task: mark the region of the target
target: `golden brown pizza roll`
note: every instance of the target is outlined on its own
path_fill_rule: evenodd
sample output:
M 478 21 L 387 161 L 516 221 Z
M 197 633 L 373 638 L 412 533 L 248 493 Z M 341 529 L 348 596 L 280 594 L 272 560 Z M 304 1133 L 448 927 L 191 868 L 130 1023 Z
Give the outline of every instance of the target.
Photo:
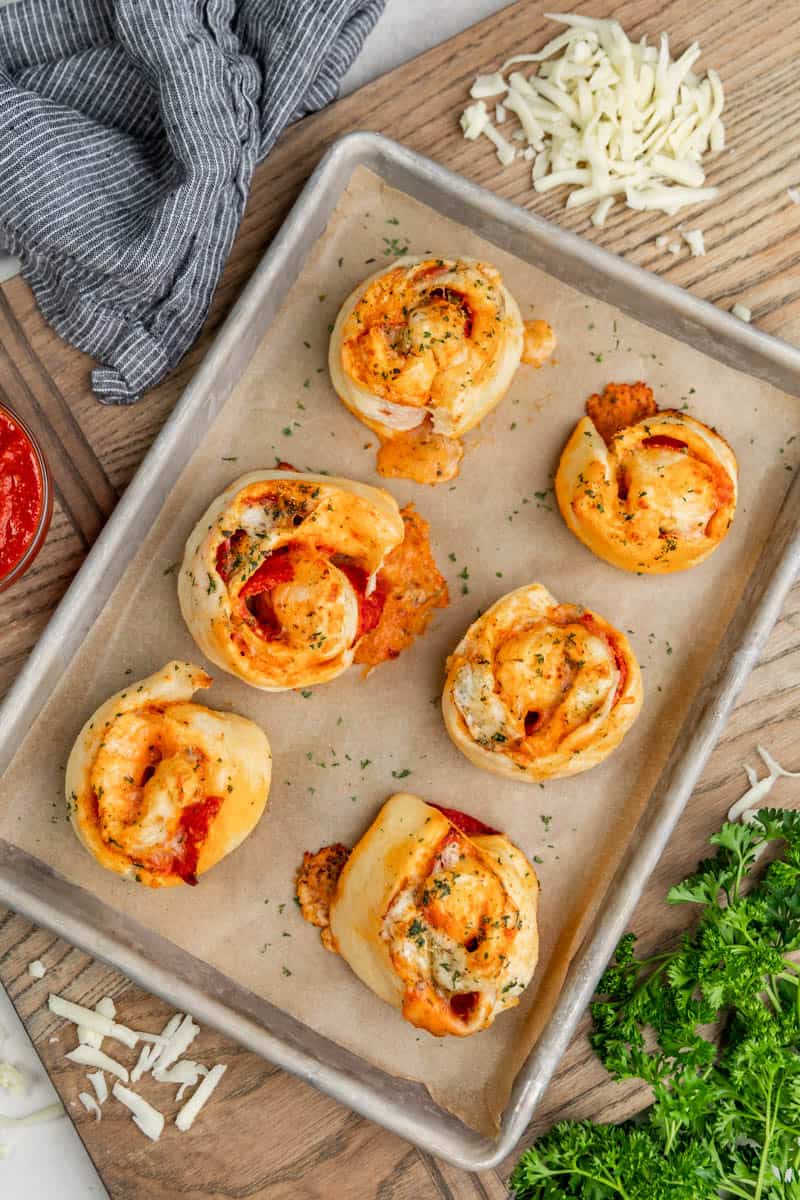
M 74 832 L 101 866 L 151 887 L 169 887 L 183 882 L 196 885 L 199 877 L 242 843 L 258 822 L 267 803 L 271 774 L 271 751 L 266 735 L 255 723 L 236 714 L 216 711 L 190 701 L 196 690 L 211 687 L 211 678 L 199 667 L 175 660 L 141 682 L 134 682 L 102 704 L 83 727 L 70 754 L 66 774 L 67 807 Z
M 463 449 L 458 439 L 482 420 L 505 396 L 521 360 L 539 367 L 555 348 L 554 334 L 545 321 L 523 322 L 516 302 L 504 285 L 496 267 L 475 260 L 408 257 L 369 276 L 344 302 L 330 339 L 329 365 L 333 386 L 347 408 L 382 440 L 377 469 L 385 476 L 404 477 L 431 484 L 451 479 L 457 472 Z
M 471 625 L 448 661 L 442 704 L 446 728 L 455 745 L 475 765 L 512 779 L 533 782 L 576 774 L 599 764 L 618 746 L 640 712 L 643 694 L 640 670 L 627 638 L 601 616 L 579 605 L 559 603 L 542 584 L 534 583 L 503 596 Z
M 188 540 L 177 587 L 182 614 L 198 646 L 212 662 L 260 690 L 277 691 L 323 683 L 341 674 L 352 662 L 362 638 L 380 622 L 384 598 L 375 581 L 387 557 L 405 538 L 404 522 L 395 500 L 386 491 L 345 479 L 278 469 L 251 473 L 236 480 L 207 508 Z
M 538 956 L 538 879 L 529 861 L 508 837 L 459 812 L 427 803 L 418 797 L 403 793 L 392 796 L 350 854 L 340 843 L 306 855 L 298 879 L 298 898 L 304 917 L 322 928 L 324 945 L 340 953 L 360 979 L 382 999 L 400 1010 L 407 1021 L 435 1035 L 466 1036 L 489 1027 L 500 1012 L 517 1005 L 535 970 Z
M 715 431 L 682 411 L 656 409 L 650 388 L 640 383 L 632 385 L 609 384 L 602 396 L 593 396 L 587 405 L 587 415 L 579 421 L 562 454 L 555 481 L 555 492 L 561 513 L 572 532 L 600 558 L 626 571 L 660 574 L 692 568 L 711 554 L 725 537 L 733 521 L 737 499 L 738 467 L 731 446 Z

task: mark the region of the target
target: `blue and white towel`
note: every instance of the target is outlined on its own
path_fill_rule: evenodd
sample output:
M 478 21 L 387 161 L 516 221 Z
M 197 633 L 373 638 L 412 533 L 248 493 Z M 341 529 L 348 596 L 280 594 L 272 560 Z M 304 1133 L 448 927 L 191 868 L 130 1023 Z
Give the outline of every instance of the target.
M 20 0 L 0 9 L 0 246 L 19 257 L 43 315 L 61 336 L 100 362 L 92 377 L 94 391 L 105 404 L 131 404 L 175 366 L 199 333 L 243 213 L 254 168 L 290 121 L 329 102 L 383 8 L 384 0 Z

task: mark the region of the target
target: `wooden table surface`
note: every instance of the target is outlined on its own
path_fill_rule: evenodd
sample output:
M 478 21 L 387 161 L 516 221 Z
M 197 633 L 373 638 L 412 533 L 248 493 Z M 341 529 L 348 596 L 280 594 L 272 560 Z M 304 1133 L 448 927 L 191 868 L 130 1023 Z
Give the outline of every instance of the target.
M 175 374 L 133 409 L 102 408 L 90 395 L 88 359 L 59 340 L 40 318 L 26 284 L 15 278 L 0 289 L 0 392 L 31 424 L 46 450 L 57 485 L 56 513 L 47 546 L 29 575 L 0 598 L 0 691 L 11 683 L 62 594 L 314 165 L 332 140 L 349 129 L 366 128 L 385 133 L 723 307 L 739 300 L 752 308 L 755 326 L 800 345 L 800 206 L 791 203 L 786 188 L 800 184 L 797 0 L 758 0 L 589 2 L 580 11 L 596 16 L 616 15 L 633 39 L 670 30 L 677 52 L 696 37 L 704 50 L 700 66 L 717 68 L 725 84 L 728 149 L 712 163 L 708 180 L 722 189 L 716 203 L 681 218 L 617 211 L 601 231 L 588 223 L 587 210 L 564 212 L 561 192 L 537 198 L 530 190 L 528 163 L 502 171 L 487 144 L 462 141 L 456 121 L 473 77 L 522 49 L 540 47 L 553 31 L 542 15 L 549 5 L 537 0 L 516 4 L 289 130 L 259 171 L 240 233 L 202 337 Z M 231 1064 L 212 1106 L 188 1136 L 169 1131 L 156 1147 L 146 1143 L 119 1107 L 108 1105 L 101 1125 L 76 1109 L 75 1100 L 84 1072 L 62 1060 L 74 1037 L 43 1007 L 50 989 L 91 1005 L 106 993 L 115 997 L 124 1023 L 155 1029 L 168 1009 L 110 969 L 13 913 L 0 911 L 0 978 L 9 991 L 114 1200 L 144 1196 L 153 1199 L 338 1197 L 342 1200 L 492 1200 L 505 1196 L 508 1167 L 474 1177 L 430 1158 L 208 1029 L 196 1046 L 198 1058 Z M 800 589 L 796 586 L 637 912 L 635 926 L 648 944 L 669 941 L 681 914 L 662 904 L 666 888 L 701 857 L 703 841 L 745 784 L 742 768 L 759 741 L 797 768 L 800 719 Z M 621 1118 L 646 1103 L 644 1088 L 611 1084 L 592 1057 L 582 1029 L 565 1057 L 528 1137 L 557 1117 Z M 704 230 L 707 256 L 674 258 L 655 249 L 656 235 L 673 230 L 679 222 Z M 49 966 L 46 979 L 36 984 L 27 973 L 27 964 L 37 957 Z M 791 795 L 791 781 L 781 780 L 774 794 L 778 801 Z

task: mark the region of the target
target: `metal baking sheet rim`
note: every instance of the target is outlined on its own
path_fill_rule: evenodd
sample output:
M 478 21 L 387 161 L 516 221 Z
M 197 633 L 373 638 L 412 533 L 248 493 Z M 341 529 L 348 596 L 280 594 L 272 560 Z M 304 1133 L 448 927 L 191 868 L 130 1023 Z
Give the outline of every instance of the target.
M 486 1139 L 435 1105 L 421 1085 L 394 1079 L 315 1033 L 144 927 L 124 918 L 109 924 L 105 907 L 85 890 L 67 883 L 39 861 L 0 840 L 0 901 L 124 972 L 133 980 L 393 1132 L 469 1171 L 492 1169 L 512 1152 L 529 1122 L 589 1000 L 607 962 L 721 732 L 729 710 L 758 657 L 800 567 L 800 477 L 795 477 L 755 570 L 721 644 L 715 666 L 696 697 L 620 869 L 609 888 L 596 925 L 573 960 L 554 1013 L 517 1076 L 498 1138 Z M 148 527 L 271 323 L 354 170 L 359 164 L 523 259 L 571 283 L 570 270 L 578 271 L 577 286 L 723 361 L 800 396 L 800 350 L 748 326 L 711 305 L 579 237 L 529 213 L 398 144 L 371 132 L 354 132 L 335 142 L 316 168 L 43 633 L 0 709 L 0 772 L 5 769 L 55 681 L 67 667 L 128 564 L 130 532 Z

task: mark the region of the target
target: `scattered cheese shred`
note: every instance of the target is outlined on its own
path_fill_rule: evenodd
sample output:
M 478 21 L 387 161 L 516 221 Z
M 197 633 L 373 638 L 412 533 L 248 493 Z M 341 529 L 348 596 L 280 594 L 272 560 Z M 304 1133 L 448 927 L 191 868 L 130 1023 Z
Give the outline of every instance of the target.
M 112 1095 L 122 1103 L 132 1114 L 134 1123 L 151 1141 L 158 1141 L 163 1130 L 165 1119 L 161 1113 L 140 1096 L 119 1083 L 115 1083 L 112 1090 Z
M 102 1071 L 107 1071 L 125 1083 L 129 1082 L 129 1074 L 127 1068 L 120 1063 L 103 1052 L 89 1045 L 79 1044 L 75 1049 L 67 1053 L 65 1057 L 71 1061 L 78 1064 L 97 1068 Z
M 35 980 L 40 980 L 45 976 L 47 969 L 43 963 L 39 960 L 33 960 L 28 966 L 28 974 Z
M 471 97 L 475 99 L 482 99 L 489 98 L 507 91 L 507 86 L 501 73 L 497 72 L 492 74 L 483 75 L 477 77 L 470 91 Z
M 83 1043 L 93 1046 L 98 1049 L 102 1049 L 103 1036 L 95 1031 L 79 1025 L 77 1030 L 78 1040 Z M 112 997 L 103 997 L 95 1006 L 95 1012 L 112 1019 L 116 1016 L 116 1007 Z
M 757 812 L 762 802 L 769 793 L 779 777 L 800 778 L 800 772 L 787 771 L 763 746 L 757 746 L 757 751 L 770 774 L 759 780 L 752 768 L 746 767 L 749 786 L 741 798 L 732 805 L 727 814 L 727 820 L 733 822 L 740 820 L 744 823 L 750 823 L 757 820 Z
M 693 257 L 704 256 L 706 252 L 703 233 L 699 229 L 685 232 L 682 236 L 690 248 L 691 253 Z
M 795 204 L 800 205 L 800 188 L 791 188 L 791 187 L 787 189 L 787 194 L 791 202 Z
M 192 1020 L 191 1016 L 186 1015 L 161 1049 L 153 1065 L 153 1071 L 162 1071 L 169 1067 L 182 1056 L 200 1032 L 199 1026 Z
M 108 1096 L 108 1089 L 104 1074 L 100 1070 L 87 1075 L 87 1079 L 91 1085 L 94 1091 L 98 1101 L 101 1105 L 105 1102 Z
M 47 1005 L 54 1014 L 65 1018 L 81 1028 L 98 1034 L 102 1037 L 110 1037 L 121 1042 L 130 1048 L 135 1047 L 139 1038 L 137 1033 L 125 1026 L 116 1024 L 112 1018 L 97 1010 L 92 1010 L 50 993 Z
M 177 1128 L 183 1132 L 188 1131 L 199 1113 L 206 1103 L 217 1086 L 226 1070 L 226 1065 L 218 1064 L 212 1068 L 202 1081 L 193 1095 L 183 1106 L 178 1113 L 175 1123 Z
M 78 1099 L 86 1111 L 94 1115 L 98 1123 L 102 1118 L 102 1112 L 100 1106 L 95 1098 L 87 1092 L 79 1092 Z
M 574 186 L 566 205 L 595 204 L 593 223 L 602 225 L 609 210 L 608 198 L 620 197 L 632 210 L 658 209 L 672 215 L 684 206 L 714 200 L 719 189 L 704 186 L 703 154 L 720 152 L 726 144 L 721 116 L 725 98 L 719 76 L 712 69 L 701 80 L 692 69 L 700 55 L 700 46 L 694 41 L 676 61 L 671 59 L 668 36 L 662 33 L 658 47 L 631 42 L 616 20 L 598 20 L 576 14 L 545 14 L 567 28 L 537 53 L 514 56 L 497 72 L 478 76 L 469 92 L 473 102 L 462 112 L 461 125 L 465 137 L 472 140 L 484 135 L 494 143 L 500 162 L 506 166 L 517 157 L 513 146 L 495 129 L 484 100 L 495 96 L 498 124 L 512 112 L 519 121 L 522 138 L 536 153 L 532 175 L 533 188 L 540 193 L 565 184 Z M 523 63 L 535 65 L 531 75 L 509 69 Z
M 750 308 L 740 303 L 735 303 L 731 309 L 732 314 L 748 324 L 752 319 L 752 312 Z
M 131 1082 L 138 1082 L 144 1073 L 148 1073 L 153 1067 L 161 1052 L 160 1045 L 157 1043 L 153 1045 L 143 1047 L 136 1064 L 131 1072 Z M 180 1025 L 184 1014 L 177 1013 L 167 1022 L 158 1038 L 162 1046 L 167 1044 Z
M 85 1091 L 78 1092 L 78 1098 L 84 1109 L 99 1121 L 102 1117 L 101 1107 L 108 1098 L 109 1093 L 104 1071 L 117 1078 L 110 1093 L 129 1109 L 138 1128 L 151 1140 L 158 1141 L 164 1128 L 165 1118 L 159 1111 L 125 1085 L 129 1082 L 136 1082 L 148 1071 L 158 1083 L 179 1085 L 175 1100 L 180 1104 L 188 1087 L 197 1089 L 179 1111 L 175 1124 L 182 1131 L 188 1130 L 218 1084 L 227 1067 L 220 1063 L 211 1069 L 198 1062 L 180 1058 L 201 1031 L 191 1016 L 178 1013 L 173 1015 L 159 1034 L 136 1032 L 115 1023 L 116 1009 L 110 997 L 100 1002 L 94 1011 L 51 994 L 47 1004 L 52 1012 L 67 1019 L 93 1037 L 112 1036 L 134 1047 L 139 1040 L 143 1041 L 136 1065 L 131 1071 L 93 1044 L 82 1041 L 65 1056 L 70 1062 L 98 1068 L 86 1077 L 95 1094 Z M 9 1064 L 0 1064 L 0 1086 L 3 1086 L 3 1067 L 13 1071 Z M 27 1120 L 46 1119 L 34 1115 Z
M 209 1073 L 208 1068 L 197 1062 L 190 1060 L 181 1060 L 165 1070 L 154 1069 L 153 1076 L 157 1082 L 164 1083 L 180 1084 L 175 1099 L 180 1103 L 187 1088 L 195 1086 L 201 1077 Z

